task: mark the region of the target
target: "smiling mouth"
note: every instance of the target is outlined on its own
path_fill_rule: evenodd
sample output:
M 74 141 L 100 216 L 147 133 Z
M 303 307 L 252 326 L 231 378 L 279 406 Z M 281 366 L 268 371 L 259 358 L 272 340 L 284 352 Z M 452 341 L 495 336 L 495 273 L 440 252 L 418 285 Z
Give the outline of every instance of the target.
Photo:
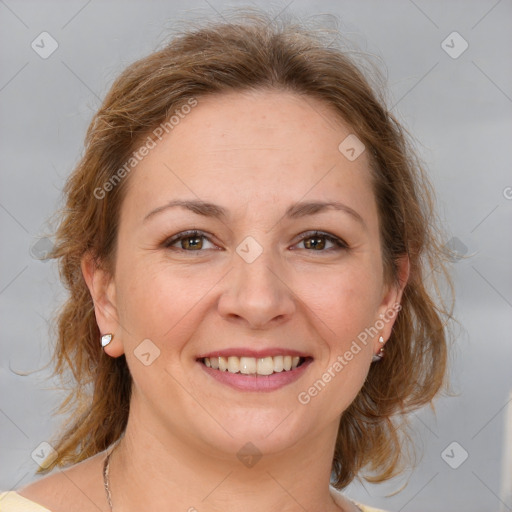
M 208 368 L 223 372 L 238 373 L 248 375 L 256 375 L 267 376 L 276 373 L 293 371 L 312 358 L 287 355 L 280 355 L 276 356 L 270 356 L 261 358 L 232 356 L 226 357 L 205 357 L 198 360 Z

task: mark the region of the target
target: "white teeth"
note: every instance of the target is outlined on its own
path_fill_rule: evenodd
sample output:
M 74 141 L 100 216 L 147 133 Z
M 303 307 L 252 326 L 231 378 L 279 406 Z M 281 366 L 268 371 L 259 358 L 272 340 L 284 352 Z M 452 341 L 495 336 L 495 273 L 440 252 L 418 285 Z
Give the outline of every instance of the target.
M 272 359 L 274 359 L 274 372 L 282 372 L 284 369 L 284 363 L 283 356 L 276 356 Z
M 300 356 L 280 355 L 279 356 L 259 358 L 247 357 L 244 356 L 240 357 L 235 356 L 221 357 L 203 358 L 203 363 L 208 367 L 222 371 L 228 371 L 231 373 L 235 373 L 265 375 L 270 375 L 275 372 L 289 371 L 296 368 L 300 363 Z
M 264 358 L 259 358 L 257 362 L 257 374 L 262 375 L 271 375 L 273 372 L 273 358 L 271 357 L 266 357 Z
M 228 370 L 228 363 L 226 358 L 224 357 L 220 357 L 218 358 L 219 370 L 224 371 Z
M 241 357 L 240 360 L 240 372 L 244 374 L 255 374 L 257 371 L 257 365 L 256 360 L 255 358 L 245 357 Z
M 228 371 L 232 373 L 236 373 L 239 371 L 240 367 L 240 362 L 238 358 L 236 357 L 232 356 L 228 357 Z

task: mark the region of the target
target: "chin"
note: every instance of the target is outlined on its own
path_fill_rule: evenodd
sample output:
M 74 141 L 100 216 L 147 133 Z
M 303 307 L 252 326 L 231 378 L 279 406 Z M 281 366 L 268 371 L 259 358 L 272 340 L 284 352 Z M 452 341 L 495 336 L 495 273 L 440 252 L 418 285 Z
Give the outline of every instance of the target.
M 202 436 L 208 442 L 214 444 L 216 448 L 231 454 L 237 453 L 245 446 L 249 451 L 253 449 L 264 454 L 278 453 L 291 447 L 307 434 L 305 422 L 301 420 L 297 411 L 276 406 L 270 410 L 242 408 L 236 411 L 231 411 L 222 423 L 222 427 L 216 428 L 214 432 L 204 432 Z

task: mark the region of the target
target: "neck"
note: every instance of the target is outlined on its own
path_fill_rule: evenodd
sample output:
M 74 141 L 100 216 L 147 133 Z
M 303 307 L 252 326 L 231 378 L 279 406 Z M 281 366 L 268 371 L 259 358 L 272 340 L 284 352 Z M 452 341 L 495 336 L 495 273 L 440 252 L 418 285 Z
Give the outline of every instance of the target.
M 130 511 L 141 510 L 169 510 L 169 503 L 176 510 L 192 512 L 224 512 L 239 511 L 242 505 L 245 512 L 316 510 L 339 512 L 341 508 L 334 501 L 329 488 L 330 474 L 337 429 L 337 423 L 286 450 L 273 454 L 267 453 L 258 460 L 250 457 L 241 461 L 234 455 L 214 453 L 215 448 L 198 444 L 194 445 L 177 433 L 171 432 L 156 421 L 150 421 L 134 407 L 131 411 L 125 434 L 112 454 L 110 461 L 110 486 L 114 510 Z M 144 418 L 143 423 L 137 418 Z

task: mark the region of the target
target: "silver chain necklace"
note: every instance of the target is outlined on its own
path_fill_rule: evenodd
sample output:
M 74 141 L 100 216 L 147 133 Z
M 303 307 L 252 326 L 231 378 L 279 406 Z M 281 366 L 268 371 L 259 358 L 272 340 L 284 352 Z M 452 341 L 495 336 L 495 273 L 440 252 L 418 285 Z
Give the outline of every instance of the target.
M 109 452 L 104 461 L 103 468 L 103 478 L 104 486 L 106 494 L 107 501 L 111 512 L 113 511 L 112 499 L 110 487 L 109 472 L 109 468 L 110 458 L 113 452 L 117 446 L 117 442 L 113 449 Z M 358 505 L 355 506 L 360 510 L 361 510 Z
M 112 512 L 113 510 L 111 494 L 110 487 L 109 473 L 109 469 L 110 457 L 115 448 L 115 446 L 108 454 L 105 459 L 103 467 L 103 479 L 108 505 L 109 503 L 110 511 Z

